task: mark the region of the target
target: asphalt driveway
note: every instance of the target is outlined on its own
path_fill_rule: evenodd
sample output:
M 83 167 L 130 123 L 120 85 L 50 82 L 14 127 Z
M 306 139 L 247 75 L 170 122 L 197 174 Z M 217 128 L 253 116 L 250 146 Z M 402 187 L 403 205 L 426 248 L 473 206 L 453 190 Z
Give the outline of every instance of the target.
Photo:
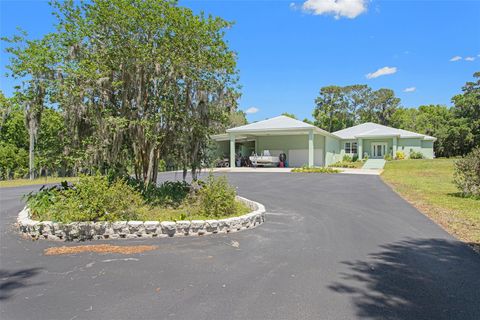
M 33 242 L 22 239 L 10 228 L 22 206 L 21 195 L 38 187 L 0 189 L 1 204 L 0 215 L 0 319 L 308 319 L 480 319 L 480 257 L 465 245 L 457 241 L 389 189 L 378 176 L 271 173 L 230 173 L 227 178 L 238 187 L 238 194 L 265 204 L 267 211 L 267 222 L 257 228 L 232 234 L 185 238 L 88 242 L 116 244 L 157 244 L 157 250 L 131 255 L 85 253 L 66 256 L 44 256 L 43 249 L 65 243 L 42 241 Z M 164 174 L 161 179 L 174 178 L 173 174 Z

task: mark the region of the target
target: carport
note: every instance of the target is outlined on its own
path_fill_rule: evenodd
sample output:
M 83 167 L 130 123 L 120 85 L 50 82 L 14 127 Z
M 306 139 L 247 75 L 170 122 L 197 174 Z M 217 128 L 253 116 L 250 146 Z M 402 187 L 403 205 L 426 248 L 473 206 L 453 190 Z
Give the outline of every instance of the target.
M 235 158 L 237 154 L 248 155 L 249 151 L 254 151 L 259 155 L 268 150 L 271 155 L 277 156 L 281 153 L 287 154 L 287 161 L 290 167 L 300 167 L 304 165 L 313 166 L 323 166 L 327 163 L 325 150 L 326 140 L 331 139 L 338 140 L 331 134 L 313 125 L 285 116 L 279 116 L 273 118 L 229 129 L 224 134 L 213 136 L 213 139 L 219 144 L 219 148 L 224 154 L 228 153 L 231 167 L 235 167 Z

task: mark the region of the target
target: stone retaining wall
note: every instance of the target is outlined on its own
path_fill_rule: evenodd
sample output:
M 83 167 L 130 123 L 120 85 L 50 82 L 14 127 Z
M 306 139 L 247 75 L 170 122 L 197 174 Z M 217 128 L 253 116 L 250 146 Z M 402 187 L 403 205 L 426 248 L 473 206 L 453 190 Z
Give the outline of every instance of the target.
M 262 204 L 237 196 L 237 200 L 242 202 L 250 208 L 252 212 L 242 216 L 216 220 L 190 220 L 180 221 L 129 221 L 107 222 L 84 222 L 58 223 L 50 221 L 38 221 L 30 219 L 30 213 L 27 206 L 18 214 L 17 222 L 17 226 L 24 236 L 33 239 L 42 239 L 66 241 L 80 241 L 96 239 L 117 239 L 124 238 L 128 239 L 139 238 L 149 238 L 194 236 L 221 233 L 235 232 L 256 227 L 265 221 L 265 209 Z

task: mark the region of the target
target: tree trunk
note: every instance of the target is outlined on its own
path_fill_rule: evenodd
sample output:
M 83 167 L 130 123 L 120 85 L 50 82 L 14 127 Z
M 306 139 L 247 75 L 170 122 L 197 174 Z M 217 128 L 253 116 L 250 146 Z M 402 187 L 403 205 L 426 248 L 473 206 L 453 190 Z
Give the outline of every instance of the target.
M 192 168 L 191 172 L 192 176 L 192 180 L 195 181 L 199 180 L 198 179 L 198 171 L 195 165 L 193 165 Z
M 148 168 L 146 176 L 145 182 L 147 185 L 153 182 L 154 175 L 153 173 L 155 165 L 155 149 L 153 146 L 150 151 L 148 163 Z
M 185 165 L 183 167 L 183 181 L 186 181 L 186 176 L 187 178 L 188 171 Z
M 35 174 L 34 169 L 35 171 L 34 164 L 34 150 L 35 140 L 34 127 L 33 129 L 31 125 L 29 127 L 29 179 L 32 180 L 35 178 Z

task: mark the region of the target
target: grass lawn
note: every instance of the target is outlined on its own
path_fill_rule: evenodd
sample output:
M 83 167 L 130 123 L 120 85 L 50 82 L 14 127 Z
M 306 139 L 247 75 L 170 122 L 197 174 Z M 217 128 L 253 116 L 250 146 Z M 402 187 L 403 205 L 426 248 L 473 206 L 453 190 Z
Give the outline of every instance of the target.
M 40 178 L 37 178 L 33 180 L 26 179 L 22 179 L 4 180 L 0 181 L 0 188 L 10 187 L 14 187 L 32 185 L 39 185 L 46 184 L 59 183 L 66 180 L 70 182 L 75 182 L 79 179 L 78 178 L 70 177 L 44 177 Z
M 472 245 L 480 253 L 480 199 L 461 197 L 457 188 L 453 183 L 453 177 L 454 159 L 435 159 L 433 160 L 411 160 L 391 161 L 387 162 L 382 177 L 384 181 L 409 202 L 456 237 Z

